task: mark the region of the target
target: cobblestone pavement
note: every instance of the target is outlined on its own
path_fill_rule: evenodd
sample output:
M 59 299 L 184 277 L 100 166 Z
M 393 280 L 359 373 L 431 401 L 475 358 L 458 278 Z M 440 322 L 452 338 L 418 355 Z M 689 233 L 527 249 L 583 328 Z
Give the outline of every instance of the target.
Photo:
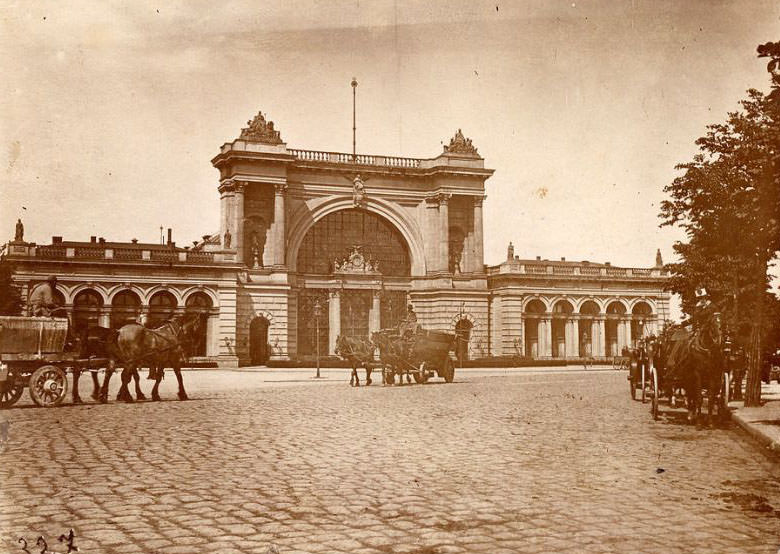
M 21 552 L 16 538 L 47 535 L 51 551 L 66 551 L 55 537 L 72 527 L 81 553 L 320 552 L 380 553 L 517 552 L 777 552 L 780 545 L 780 464 L 735 429 L 688 427 L 673 412 L 653 423 L 646 406 L 630 400 L 624 372 L 524 374 L 496 377 L 462 376 L 454 383 L 352 389 L 341 383 L 228 390 L 241 384 L 240 376 L 217 390 L 208 374 L 185 373 L 191 401 L 174 401 L 174 379 L 166 378 L 165 402 L 71 406 L 49 409 L 19 407 L 2 413 L 11 422 L 9 440 L 0 458 L 0 534 L 7 552 Z

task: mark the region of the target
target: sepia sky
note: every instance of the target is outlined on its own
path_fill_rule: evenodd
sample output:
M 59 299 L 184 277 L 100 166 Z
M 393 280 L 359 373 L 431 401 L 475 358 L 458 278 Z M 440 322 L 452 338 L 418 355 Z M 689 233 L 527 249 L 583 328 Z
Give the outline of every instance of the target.
M 174 228 L 174 238 L 181 246 L 218 229 L 217 171 L 209 163 L 221 144 L 234 138 L 260 108 L 274 121 L 288 147 L 351 152 L 351 77 L 358 79 L 358 153 L 434 158 L 459 127 L 497 173 L 488 181 L 485 208 L 485 261 L 491 265 L 503 260 L 510 239 L 521 257 L 582 259 L 628 266 L 651 266 L 658 246 L 668 262 L 677 231 L 657 228 L 662 189 L 675 175 L 674 164 L 690 160 L 707 123 L 721 122 L 751 87 L 768 90 L 766 63 L 755 56 L 758 43 L 780 39 L 780 3 L 774 0 L 730 1 L 589 1 L 487 2 L 475 0 L 431 2 L 355 1 L 45 2 L 25 0 L 0 6 L 0 135 L 3 163 L 0 235 L 11 238 L 16 217 L 23 217 L 28 241 L 48 242 L 52 234 L 79 241 L 97 235 L 112 240 L 158 241 L 160 225 Z

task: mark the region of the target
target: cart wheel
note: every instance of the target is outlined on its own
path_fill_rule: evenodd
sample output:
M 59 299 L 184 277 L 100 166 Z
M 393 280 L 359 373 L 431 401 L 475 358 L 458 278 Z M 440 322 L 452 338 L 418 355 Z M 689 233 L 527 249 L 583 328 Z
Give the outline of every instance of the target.
M 12 375 L 9 375 L 7 380 L 1 383 L 0 384 L 0 408 L 4 409 L 9 408 L 15 404 L 23 394 L 24 388 L 24 384 L 22 380 Z
M 443 377 L 446 383 L 450 383 L 453 381 L 455 369 L 452 360 L 447 355 L 444 362 L 444 366 L 439 373 L 441 377 Z
M 651 412 L 654 420 L 658 420 L 659 410 L 658 406 L 659 400 L 658 376 L 655 368 L 651 366 L 651 379 L 652 393 Z
M 29 382 L 30 396 L 38 406 L 46 407 L 50 407 L 58 405 L 63 401 L 67 393 L 68 386 L 67 377 L 64 370 L 56 366 L 50 365 L 39 367 L 32 375 Z

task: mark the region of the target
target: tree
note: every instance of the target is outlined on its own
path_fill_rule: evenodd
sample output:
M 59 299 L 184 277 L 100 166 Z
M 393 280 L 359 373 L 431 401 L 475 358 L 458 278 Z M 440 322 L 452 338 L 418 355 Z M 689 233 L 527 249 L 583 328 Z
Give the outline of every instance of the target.
M 767 291 L 769 279 L 768 268 L 780 248 L 780 181 L 778 175 L 779 124 L 780 86 L 780 42 L 759 46 L 759 56 L 771 57 L 768 68 L 772 77 L 772 92 L 767 96 L 754 89 L 747 91 L 748 97 L 740 102 L 741 110 L 729 114 L 725 123 L 707 126 L 707 133 L 695 142 L 701 150 L 692 161 L 676 166 L 683 173 L 664 189 L 671 197 L 661 205 L 662 225 L 677 225 L 685 231 L 688 242 L 678 242 L 673 246 L 681 262 L 669 265 L 672 274 L 668 289 L 681 295 L 683 311 L 693 317 L 697 290 L 705 288 L 712 302 L 721 310 L 731 334 L 741 341 L 749 360 L 745 405 L 758 405 L 760 401 L 760 384 L 763 346 L 769 327 L 765 322 L 769 313 Z M 750 329 L 747 336 L 738 334 L 738 329 Z
M 13 272 L 13 268 L 6 258 L 0 255 L 0 315 L 20 315 L 22 310 L 22 303 L 20 290 L 13 282 L 12 278 Z

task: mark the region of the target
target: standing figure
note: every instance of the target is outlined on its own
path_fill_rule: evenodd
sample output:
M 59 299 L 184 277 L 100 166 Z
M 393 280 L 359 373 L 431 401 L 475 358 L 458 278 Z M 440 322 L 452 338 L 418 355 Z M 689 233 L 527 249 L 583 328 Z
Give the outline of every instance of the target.
M 365 188 L 364 183 L 359 174 L 353 179 L 353 205 L 356 207 L 361 208 L 365 206 L 366 198 Z
M 252 235 L 251 260 L 253 264 L 253 268 L 258 268 L 262 267 L 262 249 L 258 232 L 254 230 Z
M 23 242 L 24 228 L 23 224 L 21 220 L 22 219 L 18 219 L 15 228 L 15 236 L 14 241 L 17 242 Z
M 224 235 L 224 249 L 229 249 L 231 246 L 232 237 L 229 229 L 226 229 L 226 231 Z

